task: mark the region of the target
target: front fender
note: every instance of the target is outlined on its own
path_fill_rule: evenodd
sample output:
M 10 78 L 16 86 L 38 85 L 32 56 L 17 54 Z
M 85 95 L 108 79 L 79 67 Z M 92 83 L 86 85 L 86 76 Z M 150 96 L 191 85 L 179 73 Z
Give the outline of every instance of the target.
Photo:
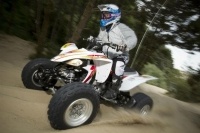
M 94 60 L 94 63 L 96 67 L 96 75 L 95 80 L 96 78 L 97 82 L 101 83 L 105 82 L 110 74 L 112 66 L 113 61 L 109 59 L 101 59 L 103 58 Z
M 94 65 L 88 65 L 84 67 L 83 68 L 88 71 L 88 73 L 86 77 L 82 82 L 85 83 L 89 83 L 94 75 L 95 73 L 95 80 L 99 83 L 104 83 L 107 79 L 110 74 L 112 66 L 113 61 L 109 59 L 97 59 L 93 61 L 94 63 Z

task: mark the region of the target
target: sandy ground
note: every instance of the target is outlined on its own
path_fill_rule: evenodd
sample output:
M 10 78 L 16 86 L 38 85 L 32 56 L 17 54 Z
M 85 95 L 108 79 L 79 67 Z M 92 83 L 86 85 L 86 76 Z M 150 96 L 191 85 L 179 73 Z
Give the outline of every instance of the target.
M 34 51 L 33 49 L 29 42 L 28 42 L 16 37 L 0 34 L 0 132 L 3 133 L 59 133 L 65 132 L 70 133 L 108 133 L 120 133 L 124 132 L 129 133 L 194 133 L 200 133 L 200 108 L 199 104 L 191 104 L 179 101 L 162 94 L 165 92 L 162 89 L 145 84 L 138 87 L 135 91 L 141 91 L 152 97 L 154 102 L 154 107 L 150 115 L 146 117 L 139 116 L 132 111 L 117 107 L 114 107 L 102 104 L 99 112 L 93 123 L 88 125 L 68 130 L 59 131 L 52 129 L 47 118 L 47 107 L 51 96 L 42 91 L 31 90 L 24 87 L 21 81 L 21 72 L 23 67 L 28 61 L 27 56 Z

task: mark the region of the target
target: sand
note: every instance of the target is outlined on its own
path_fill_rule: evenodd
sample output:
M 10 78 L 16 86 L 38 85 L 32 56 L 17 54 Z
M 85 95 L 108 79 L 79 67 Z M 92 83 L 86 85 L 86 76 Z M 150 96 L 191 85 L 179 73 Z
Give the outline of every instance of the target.
M 28 56 L 35 51 L 34 50 L 30 42 L 21 39 L 17 37 L 0 34 L 0 133 L 63 133 L 65 132 L 70 133 L 120 133 L 168 133 L 200 133 L 200 105 L 183 102 L 167 96 L 165 93 L 166 91 L 160 88 L 152 86 L 147 84 L 143 84 L 136 88 L 135 91 L 139 91 L 149 95 L 154 100 L 154 106 L 152 112 L 147 116 L 141 116 L 130 110 L 126 110 L 119 107 L 101 104 L 99 113 L 95 119 L 91 124 L 72 129 L 64 130 L 61 131 L 53 129 L 50 125 L 47 116 L 47 107 L 52 96 L 42 91 L 27 89 L 23 86 L 21 79 L 21 72 L 25 64 L 29 61 Z

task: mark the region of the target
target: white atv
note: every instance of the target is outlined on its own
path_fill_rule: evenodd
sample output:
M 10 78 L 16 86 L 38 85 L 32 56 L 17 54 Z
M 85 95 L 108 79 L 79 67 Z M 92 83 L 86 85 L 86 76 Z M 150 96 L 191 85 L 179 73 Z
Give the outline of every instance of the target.
M 62 46 L 61 49 L 62 51 L 56 56 L 49 61 L 48 59 L 36 59 L 28 63 L 24 68 L 22 72 L 22 80 L 24 84 L 27 88 L 42 89 L 40 88 L 51 90 L 54 94 L 49 104 L 48 116 L 51 126 L 56 129 L 63 129 L 72 128 L 86 124 L 91 123 L 97 114 L 100 107 L 100 101 L 107 101 L 114 104 L 124 107 L 132 108 L 136 110 L 142 114 L 147 114 L 151 109 L 153 105 L 153 101 L 150 97 L 143 93 L 137 93 L 132 96 L 130 95 L 130 91 L 137 86 L 147 81 L 156 79 L 157 78 L 147 75 L 140 75 L 134 70 L 130 68 L 126 68 L 119 91 L 115 99 L 107 99 L 103 96 L 108 89 L 112 87 L 112 76 L 111 72 L 112 64 L 112 60 L 107 58 L 101 51 L 102 46 L 106 45 L 112 48 L 116 47 L 115 45 L 107 43 L 108 44 L 101 44 L 95 39 L 90 39 L 89 41 L 88 50 L 84 49 L 85 48 L 78 49 L 74 43 L 68 43 Z M 60 80 L 65 84 L 60 86 L 56 86 L 57 80 Z

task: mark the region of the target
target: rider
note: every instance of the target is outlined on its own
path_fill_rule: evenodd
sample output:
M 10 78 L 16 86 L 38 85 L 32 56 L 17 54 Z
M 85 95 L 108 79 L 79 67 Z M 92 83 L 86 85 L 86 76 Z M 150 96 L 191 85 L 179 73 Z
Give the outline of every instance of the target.
M 103 43 L 111 43 L 116 45 L 116 48 L 114 49 L 108 46 L 107 45 L 103 46 L 103 51 L 108 57 L 109 58 L 113 60 L 113 64 L 112 69 L 113 73 L 112 78 L 112 85 L 111 89 L 108 89 L 104 95 L 104 97 L 108 99 L 115 99 L 119 88 L 121 84 L 121 80 L 124 72 L 124 69 L 129 60 L 129 50 L 133 49 L 136 45 L 137 41 L 137 38 L 134 31 L 124 24 L 119 22 L 119 21 L 121 17 L 121 12 L 118 6 L 117 6 L 113 4 L 104 4 L 102 5 L 98 5 L 99 10 L 101 11 L 100 30 L 99 34 L 97 38 L 101 40 L 102 40 Z

